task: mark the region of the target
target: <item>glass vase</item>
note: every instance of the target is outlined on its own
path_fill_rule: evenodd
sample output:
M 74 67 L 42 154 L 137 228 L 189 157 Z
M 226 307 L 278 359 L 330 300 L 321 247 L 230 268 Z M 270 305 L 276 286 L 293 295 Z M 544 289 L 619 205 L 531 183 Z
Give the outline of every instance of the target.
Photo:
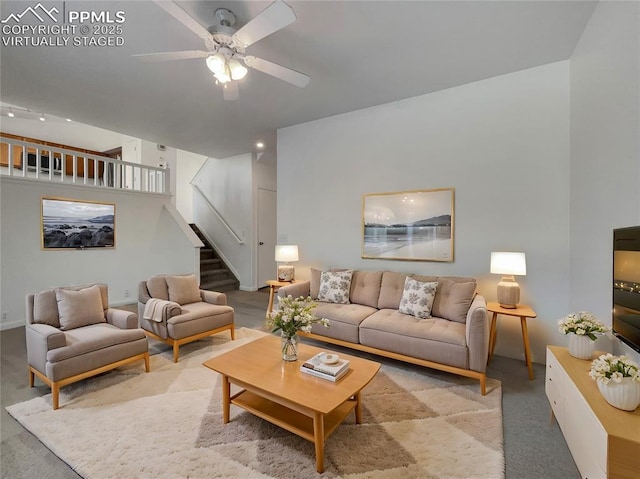
M 595 345 L 595 341 L 591 340 L 588 336 L 584 335 L 578 335 L 574 333 L 569 333 L 569 346 L 568 348 L 570 355 L 579 359 L 583 359 L 587 360 L 591 358 L 593 354 Z
M 610 381 L 606 384 L 599 380 L 597 382 L 598 387 L 605 400 L 611 405 L 619 409 L 627 411 L 634 411 L 640 403 L 640 383 L 635 382 L 629 377 L 623 377 L 620 382 Z
M 299 339 L 297 334 L 290 334 L 283 332 L 281 334 L 281 345 L 282 357 L 284 361 L 296 361 L 298 358 L 298 349 Z

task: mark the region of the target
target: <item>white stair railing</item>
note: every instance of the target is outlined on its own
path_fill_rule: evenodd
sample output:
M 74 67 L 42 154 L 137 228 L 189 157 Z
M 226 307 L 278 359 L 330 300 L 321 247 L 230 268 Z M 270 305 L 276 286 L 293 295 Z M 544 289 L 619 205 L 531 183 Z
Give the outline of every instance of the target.
M 45 181 L 92 186 L 101 188 L 122 189 L 151 193 L 170 193 L 168 169 L 124 161 L 74 150 L 61 148 L 4 137 L 0 135 L 0 175 Z

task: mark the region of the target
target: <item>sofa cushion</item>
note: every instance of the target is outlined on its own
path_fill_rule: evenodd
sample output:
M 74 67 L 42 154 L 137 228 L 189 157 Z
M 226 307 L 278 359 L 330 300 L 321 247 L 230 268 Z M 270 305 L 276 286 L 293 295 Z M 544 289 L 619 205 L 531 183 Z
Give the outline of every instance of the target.
M 345 271 L 322 271 L 320 285 L 318 296 L 317 300 L 331 303 L 348 304 L 349 302 L 349 296 L 353 270 L 349 270 Z
M 149 293 L 150 297 L 164 300 L 169 301 L 169 296 L 166 278 L 165 276 L 155 276 L 150 278 L 147 282 L 147 289 Z
M 382 279 L 382 271 L 354 271 L 352 277 L 350 295 L 350 302 L 377 308 Z
M 317 300 L 320 286 L 320 282 L 322 271 L 315 268 L 310 268 L 310 297 Z
M 405 280 L 404 289 L 399 306 L 399 311 L 403 313 L 411 315 L 415 317 L 424 319 L 431 317 L 431 311 L 435 296 L 438 284 L 437 282 L 425 282 L 419 281 L 408 276 Z
M 466 323 L 466 317 L 476 292 L 476 281 L 460 282 L 445 278 L 440 278 L 438 282 L 438 286 L 432 310 L 432 315 L 461 323 Z
M 377 309 L 372 307 L 353 303 L 349 304 L 339 304 L 322 302 L 318 302 L 314 312 L 315 316 L 321 318 L 325 318 L 329 320 L 329 328 L 326 328 L 319 324 L 312 325 L 312 332 L 320 335 L 358 344 L 359 338 L 358 327 L 364 319 L 377 311 Z
M 166 276 L 166 280 L 168 289 L 169 300 L 177 303 L 181 305 L 198 302 L 202 301 L 197 280 L 195 275 L 187 275 L 185 276 Z
M 90 287 L 83 289 L 77 291 L 59 288 L 55 290 L 60 326 L 60 330 L 69 330 L 99 323 L 106 322 L 102 301 L 101 291 L 98 285 L 94 285 Z
M 428 276 L 408 275 L 405 273 L 400 273 L 388 271 L 383 272 L 381 289 L 378 304 L 378 309 L 398 309 L 399 307 L 401 298 L 404 290 L 405 278 L 409 276 L 420 281 L 429 282 L 434 282 L 438 280 L 436 276 Z
M 34 294 L 33 313 L 33 321 L 37 324 L 46 324 L 58 328 L 60 328 L 56 295 L 54 289 L 50 289 Z

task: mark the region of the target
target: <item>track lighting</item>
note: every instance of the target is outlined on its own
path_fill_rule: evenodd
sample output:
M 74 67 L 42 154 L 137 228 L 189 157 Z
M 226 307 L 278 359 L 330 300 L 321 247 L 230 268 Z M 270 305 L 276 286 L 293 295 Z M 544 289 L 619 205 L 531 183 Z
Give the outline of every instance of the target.
M 15 115 L 12 110 L 12 108 L 9 108 L 9 112 L 7 114 L 8 117 L 13 118 L 15 117 Z
M 40 118 L 39 116 L 39 120 L 44 122 L 45 120 L 44 113 L 41 113 Z

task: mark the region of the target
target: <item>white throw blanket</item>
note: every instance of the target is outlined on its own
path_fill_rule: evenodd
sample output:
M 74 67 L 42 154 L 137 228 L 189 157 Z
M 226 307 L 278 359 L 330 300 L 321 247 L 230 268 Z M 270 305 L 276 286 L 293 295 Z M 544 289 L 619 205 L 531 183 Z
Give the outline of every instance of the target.
M 170 308 L 174 306 L 179 306 L 179 304 L 175 302 L 169 301 L 153 298 L 152 298 L 147 301 L 143 315 L 143 319 L 151 320 L 157 322 L 163 322 L 167 318 L 167 314 Z

